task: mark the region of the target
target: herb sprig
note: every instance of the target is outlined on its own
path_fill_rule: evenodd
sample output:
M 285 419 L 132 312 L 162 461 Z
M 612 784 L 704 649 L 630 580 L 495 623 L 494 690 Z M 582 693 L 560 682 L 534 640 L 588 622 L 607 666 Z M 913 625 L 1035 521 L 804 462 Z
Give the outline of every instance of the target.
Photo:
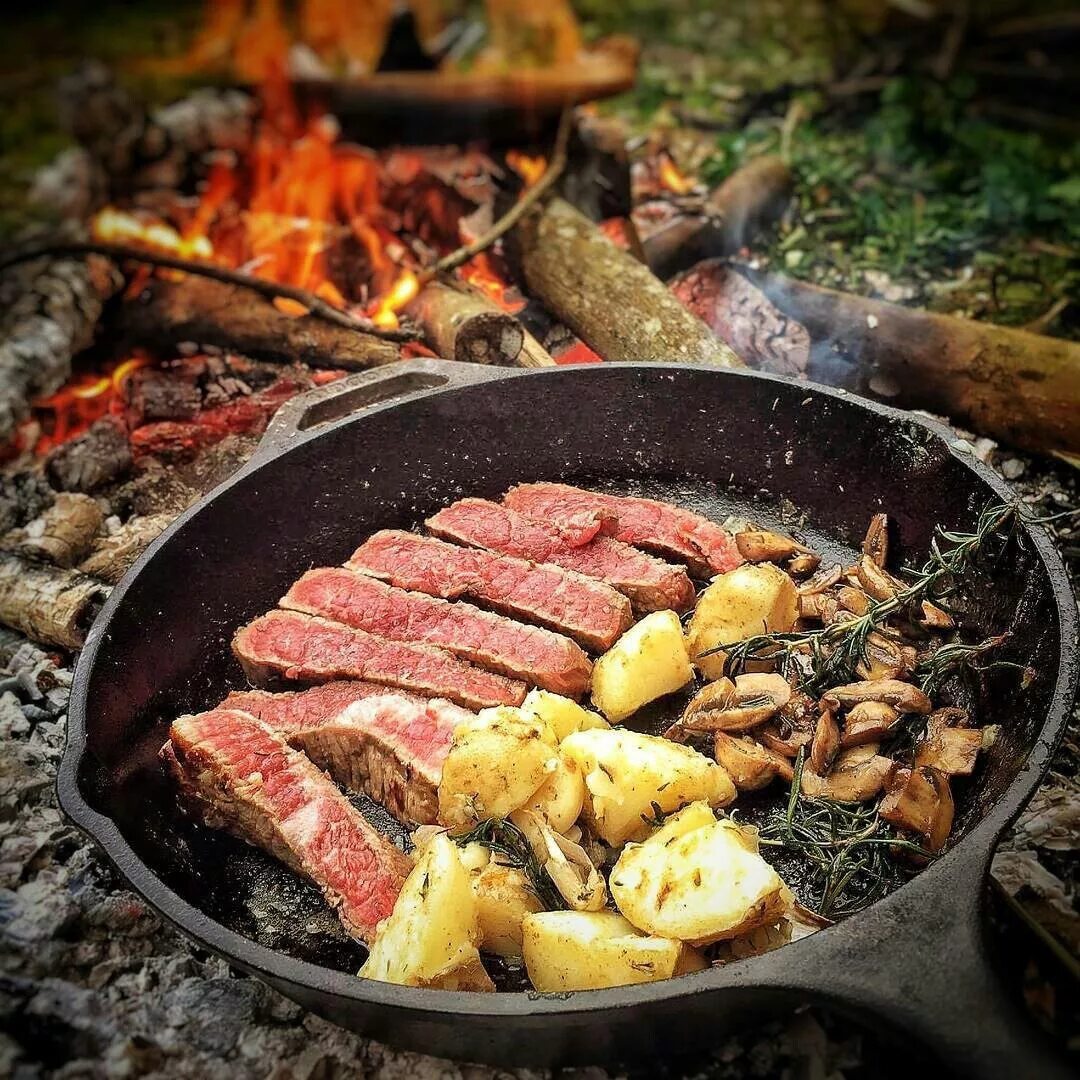
M 879 817 L 876 805 L 842 803 L 801 794 L 804 752 L 801 748 L 795 762 L 790 794 L 786 807 L 769 818 L 759 831 L 760 845 L 779 848 L 801 858 L 806 868 L 806 892 L 803 903 L 826 919 L 838 919 L 862 909 L 891 891 L 904 871 L 889 855 L 899 849 L 927 858 L 930 854 L 915 843 L 898 837 L 892 828 Z
M 475 841 L 501 857 L 507 865 L 524 872 L 534 893 L 546 910 L 563 910 L 568 906 L 551 877 L 538 860 L 528 840 L 520 829 L 507 819 L 491 818 L 480 821 L 470 832 L 452 837 L 462 848 Z
M 866 659 L 868 637 L 893 617 L 925 599 L 942 600 L 955 591 L 959 577 L 984 562 L 994 549 L 1001 553 L 1020 512 L 1018 503 L 988 503 L 981 512 L 972 533 L 936 528 L 928 560 L 913 575 L 912 581 L 885 600 L 871 600 L 866 612 L 849 620 L 806 631 L 762 634 L 706 650 L 702 656 L 726 652 L 725 674 L 734 677 L 745 671 L 751 662 L 772 661 L 783 675 L 811 694 L 854 680 L 856 667 Z

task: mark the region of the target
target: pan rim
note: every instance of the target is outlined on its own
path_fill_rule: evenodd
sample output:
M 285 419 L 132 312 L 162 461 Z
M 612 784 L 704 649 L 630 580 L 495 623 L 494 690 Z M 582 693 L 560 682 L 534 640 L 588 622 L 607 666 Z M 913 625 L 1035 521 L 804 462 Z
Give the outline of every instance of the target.
M 297 436 L 285 451 L 264 456 L 258 452 L 238 471 L 186 510 L 153 542 L 109 596 L 89 633 L 76 667 L 69 706 L 67 740 L 58 772 L 57 791 L 61 810 L 102 848 L 134 891 L 183 934 L 249 972 L 320 995 L 332 995 L 354 1004 L 399 1010 L 436 1021 L 459 1019 L 463 1014 L 480 1021 L 557 1015 L 568 1018 L 650 1003 L 672 1002 L 701 993 L 743 986 L 784 989 L 784 960 L 812 962 L 812 955 L 845 928 L 854 932 L 867 915 L 906 895 L 917 881 L 928 887 L 952 880 L 963 864 L 973 864 L 980 881 L 992 857 L 993 843 L 1033 795 L 1062 737 L 1080 677 L 1077 608 L 1064 564 L 1045 531 L 1025 522 L 1020 525 L 1045 569 L 1058 620 L 1061 661 L 1038 741 L 1015 776 L 980 822 L 941 858 L 910 883 L 842 923 L 770 953 L 666 981 L 553 995 L 527 991 L 488 994 L 400 986 L 366 979 L 291 957 L 227 928 L 171 890 L 133 850 L 114 820 L 92 808 L 81 792 L 78 773 L 86 750 L 86 707 L 98 650 L 127 592 L 141 572 L 174 535 L 221 494 L 279 458 L 342 427 L 365 421 L 369 416 L 434 396 L 469 392 L 475 384 L 451 382 L 398 401 L 390 400 Z M 626 362 L 616 366 L 638 372 L 702 372 L 717 377 L 745 378 L 791 387 L 874 413 L 886 421 L 913 424 L 925 430 L 998 496 L 1008 500 L 1014 493 L 994 471 L 954 445 L 954 432 L 930 416 L 898 409 L 839 389 L 780 375 L 703 364 Z M 616 365 L 582 365 L 532 370 L 483 368 L 482 382 L 506 378 L 587 378 L 611 371 Z M 449 361 L 420 360 L 393 365 L 394 373 L 459 370 L 471 366 Z

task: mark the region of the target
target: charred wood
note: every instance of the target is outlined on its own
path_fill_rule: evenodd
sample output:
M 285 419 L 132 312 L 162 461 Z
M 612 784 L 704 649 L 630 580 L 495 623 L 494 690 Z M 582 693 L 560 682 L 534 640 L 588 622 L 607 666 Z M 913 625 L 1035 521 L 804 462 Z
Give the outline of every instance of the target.
M 88 431 L 62 444 L 50 453 L 46 462 L 46 472 L 52 485 L 60 491 L 75 492 L 90 492 L 118 478 L 130 468 L 132 461 L 127 432 L 117 420 L 108 417 L 95 422 Z
M 36 471 L 23 471 L 0 475 L 0 536 L 38 517 L 53 504 L 55 494 L 46 480 Z
M 202 406 L 202 394 L 194 379 L 178 374 L 153 368 L 142 368 L 132 374 L 123 385 L 128 424 L 133 428 L 147 422 L 162 420 L 189 420 L 195 417 Z
M 60 567 L 71 568 L 83 558 L 102 525 L 105 516 L 96 500 L 86 494 L 61 492 L 46 511 L 23 527 L 12 530 L 0 540 L 0 548 L 31 559 L 50 562 Z
M 5 284 L 5 301 L 9 306 L 0 329 L 0 445 L 12 437 L 19 423 L 28 416 L 32 400 L 56 392 L 71 376 L 73 355 L 91 344 L 105 303 L 123 283 L 115 268 L 108 261 L 93 258 L 75 261 L 59 259 L 32 263 Z
M 552 312 L 605 360 L 638 360 L 704 362 L 736 367 L 742 362 L 699 318 L 687 311 L 651 271 L 611 241 L 600 229 L 561 198 L 554 198 L 527 214 L 511 233 L 514 257 L 528 291 L 542 300 Z
M 109 590 L 106 585 L 78 572 L 34 563 L 13 555 L 0 554 L 0 621 L 38 643 L 72 649 L 82 647 L 86 633 L 108 595 Z
M 435 280 L 424 286 L 406 311 L 421 326 L 428 344 L 438 355 L 447 359 L 484 364 L 511 365 L 517 361 L 524 345 L 524 331 L 520 323 L 511 315 L 496 307 L 475 291 L 445 280 Z
M 90 553 L 79 567 L 79 571 L 112 585 L 118 582 L 147 548 L 173 520 L 173 514 L 156 514 L 132 517 L 115 532 L 96 538 Z
M 140 346 L 174 355 L 178 343 L 188 342 L 237 352 L 246 356 L 281 363 L 301 362 L 315 367 L 360 370 L 398 361 L 402 356 L 396 343 L 310 315 L 291 316 L 245 289 L 204 278 L 190 276 L 175 282 L 152 280 L 138 299 L 123 305 L 116 313 L 115 330 L 128 346 Z

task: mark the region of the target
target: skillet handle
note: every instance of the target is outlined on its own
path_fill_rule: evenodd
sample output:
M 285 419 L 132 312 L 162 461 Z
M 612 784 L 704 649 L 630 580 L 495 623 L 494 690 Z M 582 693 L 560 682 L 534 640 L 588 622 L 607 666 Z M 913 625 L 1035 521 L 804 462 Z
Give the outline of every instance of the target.
M 388 365 L 351 375 L 297 396 L 284 403 L 270 422 L 251 460 L 264 460 L 294 445 L 301 434 L 368 411 L 376 406 L 421 397 L 439 390 L 478 384 L 521 374 L 520 370 L 435 359 L 417 359 Z
M 983 1080 L 1066 1080 L 1076 1076 L 1075 1067 L 1039 1028 L 1023 1004 L 1003 984 L 993 959 L 986 915 L 990 850 L 972 854 L 956 852 L 962 861 L 932 867 L 887 900 L 872 906 L 864 915 L 876 916 L 878 949 L 865 950 L 865 940 L 875 934 L 873 919 L 861 931 L 857 947 L 839 934 L 829 961 L 826 993 L 843 1009 L 879 1018 L 930 1052 L 948 1069 L 947 1075 Z M 822 981 L 809 976 L 820 992 Z

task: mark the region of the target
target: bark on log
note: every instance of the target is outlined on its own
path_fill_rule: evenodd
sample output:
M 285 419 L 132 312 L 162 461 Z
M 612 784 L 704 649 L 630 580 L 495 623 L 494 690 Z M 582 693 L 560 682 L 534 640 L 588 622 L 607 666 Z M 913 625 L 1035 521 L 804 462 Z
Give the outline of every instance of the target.
M 117 532 L 97 539 L 90 554 L 78 567 L 81 572 L 113 585 L 119 582 L 151 542 L 159 536 L 174 518 L 170 513 L 131 517 Z
M 751 160 L 728 176 L 723 183 L 704 199 L 699 211 L 677 214 L 664 223 L 650 229 L 644 222 L 638 226 L 646 261 L 656 275 L 665 280 L 704 259 L 733 254 L 776 224 L 789 205 L 794 188 L 794 177 L 789 167 L 778 156 L 766 155 Z
M 428 344 L 439 356 L 457 361 L 508 366 L 516 363 L 524 345 L 524 329 L 513 316 L 498 308 L 476 292 L 444 280 L 435 280 L 426 285 L 408 307 L 407 313 L 421 326 Z
M 0 555 L 0 621 L 37 643 L 71 649 L 83 646 L 86 633 L 108 595 L 109 587 L 76 571 L 35 564 L 12 555 Z
M 947 416 L 981 434 L 1030 450 L 1080 454 L 1080 344 L 996 325 L 904 307 L 823 288 L 775 274 L 759 274 L 746 267 L 737 268 L 789 320 L 782 340 L 770 343 L 773 350 L 798 348 L 799 328 L 805 328 L 812 341 L 808 374 L 812 379 L 904 407 L 921 408 Z M 722 283 L 732 271 L 722 262 L 712 261 L 695 268 L 692 275 L 717 277 Z M 714 293 L 714 305 L 719 312 L 736 292 L 720 286 Z M 718 314 L 709 319 L 720 330 Z M 730 322 L 738 312 L 723 315 Z
M 291 317 L 251 291 L 212 280 L 189 275 L 178 282 L 152 280 L 139 298 L 120 306 L 116 316 L 115 330 L 129 347 L 139 346 L 175 354 L 176 346 L 183 341 L 228 350 L 253 358 L 285 363 L 302 362 L 311 366 L 357 370 L 383 365 L 402 359 L 397 344 L 310 315 Z
M 120 287 L 123 279 L 109 261 L 96 258 L 73 260 L 60 259 L 30 264 L 5 283 L 3 300 L 10 305 L 0 327 L 0 445 L 12 438 L 19 423 L 28 416 L 32 400 L 56 392 L 71 376 L 72 357 L 91 343 L 105 303 Z
M 24 527 L 12 530 L 4 536 L 0 544 L 4 550 L 32 559 L 46 561 L 65 568 L 71 568 L 84 557 L 103 523 L 104 515 L 96 500 L 85 494 L 60 492 L 47 510 Z
M 740 359 L 710 331 L 702 321 L 690 313 L 650 271 L 627 252 L 620 249 L 590 221 L 562 199 L 554 198 L 528 215 L 514 230 L 510 241 L 526 287 L 606 361 L 628 360 L 701 362 L 741 367 Z

